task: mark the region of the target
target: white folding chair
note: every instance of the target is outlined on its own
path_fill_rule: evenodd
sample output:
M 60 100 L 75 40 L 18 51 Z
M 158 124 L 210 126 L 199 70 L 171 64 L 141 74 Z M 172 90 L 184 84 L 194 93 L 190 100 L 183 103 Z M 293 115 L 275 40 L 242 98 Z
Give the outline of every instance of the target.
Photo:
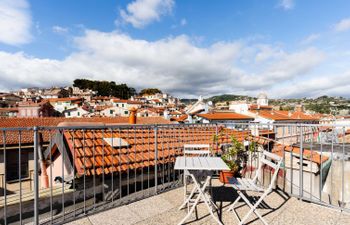
M 210 145 L 208 144 L 184 144 L 184 156 L 187 157 L 206 157 L 210 156 Z M 187 181 L 190 176 L 191 178 L 189 171 L 185 170 L 184 172 L 183 179 L 184 177 L 183 183 L 184 181 L 184 202 L 180 207 L 181 210 L 188 202 L 188 198 Z M 194 195 L 195 188 L 193 188 L 190 194 L 190 196 Z
M 272 190 L 278 174 L 279 169 L 280 169 L 283 158 L 277 155 L 264 150 L 260 159 L 260 164 L 258 169 L 253 179 L 245 178 L 231 178 L 230 183 L 237 192 L 239 196 L 229 208 L 228 211 L 233 211 L 234 215 L 236 216 L 238 220 L 240 225 L 242 224 L 249 218 L 250 214 L 254 212 L 265 225 L 269 224 L 265 220 L 259 213 L 256 209 L 263 200 Z M 266 190 L 261 184 L 260 186 L 259 182 L 260 178 L 264 168 L 263 169 L 264 164 L 274 169 L 274 172 L 271 178 L 271 182 Z M 250 207 L 250 211 L 246 214 L 242 220 L 240 220 L 235 210 L 235 206 L 240 199 L 243 199 L 248 206 Z M 263 193 L 258 200 L 254 205 L 249 201 L 246 195 L 246 191 L 254 192 Z

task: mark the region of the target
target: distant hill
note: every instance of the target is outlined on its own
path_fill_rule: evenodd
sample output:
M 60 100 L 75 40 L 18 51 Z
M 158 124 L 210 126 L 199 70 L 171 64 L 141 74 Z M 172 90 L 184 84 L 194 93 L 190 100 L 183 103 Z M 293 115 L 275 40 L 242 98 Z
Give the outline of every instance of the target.
M 283 110 L 293 110 L 296 104 L 300 104 L 304 105 L 305 109 L 312 112 L 321 113 L 330 113 L 336 115 L 350 115 L 350 99 L 342 97 L 336 97 L 328 96 L 324 95 L 319 97 L 313 98 L 300 98 L 278 99 L 269 99 L 269 105 L 274 106 L 279 106 Z M 256 103 L 257 98 L 244 95 L 222 94 L 224 95 L 219 95 L 210 97 L 205 99 L 206 102 L 211 101 L 214 103 L 221 102 L 240 101 L 245 100 L 249 103 Z M 198 99 L 180 99 L 186 105 L 195 103 Z
M 244 95 L 238 95 L 226 94 L 222 94 L 224 95 L 213 96 L 209 98 L 205 99 L 205 101 L 212 101 L 214 104 L 218 102 L 222 102 L 239 101 L 245 100 L 249 101 L 253 101 L 257 99 L 256 98 Z
M 197 102 L 198 99 L 180 99 L 181 102 L 186 105 L 192 104 L 196 102 Z

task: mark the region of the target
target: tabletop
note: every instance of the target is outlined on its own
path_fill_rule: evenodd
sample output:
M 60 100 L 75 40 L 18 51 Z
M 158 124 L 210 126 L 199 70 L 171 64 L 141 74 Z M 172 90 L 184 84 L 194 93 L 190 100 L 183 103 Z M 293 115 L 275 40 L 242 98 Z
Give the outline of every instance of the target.
M 182 156 L 176 158 L 175 166 L 175 170 L 210 170 L 208 171 L 215 170 L 229 170 L 229 168 L 223 160 L 219 157 L 186 157 Z

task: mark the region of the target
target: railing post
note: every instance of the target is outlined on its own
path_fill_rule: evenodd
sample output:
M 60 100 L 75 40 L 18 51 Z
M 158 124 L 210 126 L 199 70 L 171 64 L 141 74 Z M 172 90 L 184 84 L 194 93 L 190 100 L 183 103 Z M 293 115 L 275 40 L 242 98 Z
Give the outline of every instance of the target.
M 300 125 L 300 160 L 299 158 L 300 162 L 299 169 L 300 169 L 299 178 L 299 194 L 300 200 L 303 196 L 303 132 L 302 125 Z
M 216 122 L 215 126 L 216 130 L 215 128 L 215 138 L 216 136 L 215 145 L 217 152 L 218 150 L 218 138 L 219 140 L 218 135 L 218 125 Z M 214 150 L 213 152 L 215 152 Z M 215 155 L 214 153 L 213 155 Z
M 154 128 L 154 142 L 155 150 L 154 148 L 155 154 L 154 152 L 155 156 L 155 179 L 154 177 L 155 181 L 155 194 L 157 194 L 158 182 L 158 166 L 157 162 L 158 156 L 158 136 L 157 138 L 158 132 L 158 128 L 156 125 Z
M 34 127 L 34 225 L 38 225 L 39 223 L 39 209 L 38 211 L 39 203 L 39 188 L 38 169 L 38 127 Z

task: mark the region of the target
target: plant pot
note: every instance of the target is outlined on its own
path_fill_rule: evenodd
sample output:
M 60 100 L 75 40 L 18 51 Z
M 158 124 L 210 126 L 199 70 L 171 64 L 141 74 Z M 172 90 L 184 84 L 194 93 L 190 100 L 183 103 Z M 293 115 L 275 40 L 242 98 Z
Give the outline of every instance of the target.
M 224 184 L 228 184 L 230 179 L 231 179 L 231 178 L 236 176 L 236 171 L 234 171 L 228 170 L 230 171 L 220 171 L 220 175 L 219 178 L 220 182 Z

